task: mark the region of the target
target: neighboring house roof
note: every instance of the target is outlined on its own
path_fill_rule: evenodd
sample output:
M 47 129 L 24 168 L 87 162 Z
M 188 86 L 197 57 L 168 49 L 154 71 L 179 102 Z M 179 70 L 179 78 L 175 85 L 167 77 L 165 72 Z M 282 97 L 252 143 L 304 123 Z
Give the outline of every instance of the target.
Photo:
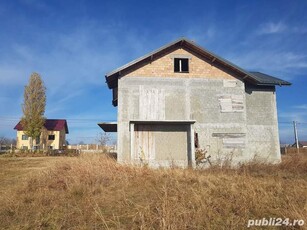
M 299 143 L 303 146 L 307 146 L 307 141 L 300 141 Z
M 271 86 L 278 85 L 291 85 L 291 83 L 259 72 L 249 72 L 239 67 L 225 59 L 201 47 L 195 43 L 185 38 L 181 38 L 141 57 L 106 74 L 106 81 L 110 89 L 117 87 L 119 77 L 125 72 L 133 71 L 135 69 L 140 65 L 141 66 L 161 57 L 161 53 L 162 54 L 168 51 L 172 51 L 173 49 L 182 47 L 195 53 L 199 55 L 210 62 L 214 65 L 230 70 L 243 80 L 251 83 L 255 85 L 267 85 Z
M 70 133 L 69 132 L 67 124 L 67 121 L 64 119 L 46 119 L 45 122 L 44 126 L 47 130 L 52 131 L 61 131 L 64 127 L 65 129 L 66 134 Z M 22 131 L 23 129 L 21 122 L 20 120 L 19 123 L 13 128 L 19 131 Z
M 298 142 L 299 146 L 299 147 L 303 147 L 307 146 L 307 141 L 300 141 Z M 296 143 L 295 143 L 291 146 L 296 147 Z

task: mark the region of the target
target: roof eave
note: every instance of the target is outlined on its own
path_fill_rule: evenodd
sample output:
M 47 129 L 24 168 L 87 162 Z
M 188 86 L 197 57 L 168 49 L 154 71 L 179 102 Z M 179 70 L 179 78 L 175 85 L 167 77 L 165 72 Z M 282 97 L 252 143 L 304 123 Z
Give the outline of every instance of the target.
M 257 86 L 291 86 L 292 84 L 293 83 L 286 82 L 284 83 L 258 83 Z
M 65 122 L 65 133 L 68 134 L 69 134 L 69 132 L 67 122 Z

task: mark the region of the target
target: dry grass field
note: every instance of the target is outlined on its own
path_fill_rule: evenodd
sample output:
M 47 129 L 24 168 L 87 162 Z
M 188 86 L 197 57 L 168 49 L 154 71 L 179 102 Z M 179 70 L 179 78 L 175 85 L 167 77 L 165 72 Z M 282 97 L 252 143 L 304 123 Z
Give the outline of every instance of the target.
M 56 157 L 24 158 L 0 157 L 0 180 L 1 186 L 0 197 L 0 229 L 247 229 L 248 219 L 277 218 L 302 219 L 307 222 L 307 156 L 293 155 L 284 157 L 282 163 L 278 165 L 249 164 L 236 169 L 212 167 L 206 170 L 176 169 L 153 169 L 118 165 L 113 159 L 100 155 L 91 154 L 78 157 Z M 302 227 L 284 227 L 284 229 L 306 229 L 307 223 Z M 254 227 L 258 229 L 279 229 L 279 227 Z

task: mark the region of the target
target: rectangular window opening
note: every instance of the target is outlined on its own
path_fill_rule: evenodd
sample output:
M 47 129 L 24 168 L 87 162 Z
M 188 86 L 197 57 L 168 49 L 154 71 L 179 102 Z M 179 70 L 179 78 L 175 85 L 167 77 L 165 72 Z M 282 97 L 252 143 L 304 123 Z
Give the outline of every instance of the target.
M 22 140 L 28 140 L 28 136 L 26 135 L 22 135 Z
M 187 58 L 174 58 L 174 72 L 184 73 L 188 73 L 189 71 L 189 59 Z
M 55 140 L 55 135 L 49 135 L 48 138 L 48 140 Z

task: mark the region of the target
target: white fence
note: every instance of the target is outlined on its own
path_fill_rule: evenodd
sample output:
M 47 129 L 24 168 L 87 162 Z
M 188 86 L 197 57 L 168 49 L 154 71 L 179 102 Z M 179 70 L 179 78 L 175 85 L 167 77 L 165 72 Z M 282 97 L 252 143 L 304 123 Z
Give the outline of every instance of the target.
M 104 146 L 96 144 L 85 144 L 79 145 L 80 144 L 76 145 L 69 145 L 68 144 L 67 149 L 71 149 L 82 150 L 82 152 L 116 152 L 116 150 L 117 150 L 115 145 L 108 146 Z

